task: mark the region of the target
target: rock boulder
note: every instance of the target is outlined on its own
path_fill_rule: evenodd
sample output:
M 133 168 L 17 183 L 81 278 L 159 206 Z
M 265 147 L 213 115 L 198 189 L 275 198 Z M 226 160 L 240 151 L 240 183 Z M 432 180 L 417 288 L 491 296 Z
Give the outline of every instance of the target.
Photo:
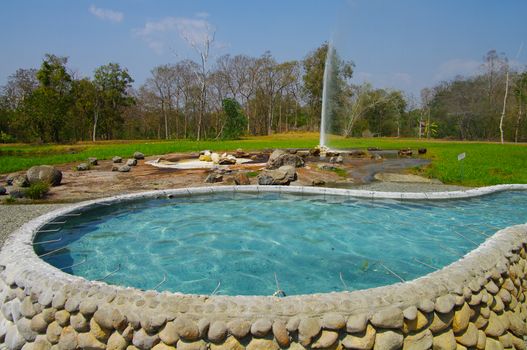
M 277 169 L 281 167 L 286 165 L 294 167 L 303 167 L 305 163 L 302 157 L 295 154 L 291 154 L 286 152 L 282 150 L 275 150 L 270 156 L 267 165 L 267 169 Z
M 28 180 L 30 184 L 38 182 L 44 182 L 48 183 L 53 186 L 57 186 L 60 185 L 62 178 L 62 172 L 52 166 L 46 165 L 39 166 L 34 166 L 29 169 L 26 174 Z

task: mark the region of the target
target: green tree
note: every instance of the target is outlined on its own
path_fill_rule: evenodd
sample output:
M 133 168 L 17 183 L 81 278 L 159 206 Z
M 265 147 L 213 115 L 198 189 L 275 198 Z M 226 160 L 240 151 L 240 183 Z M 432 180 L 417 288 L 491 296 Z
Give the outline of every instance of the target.
M 331 68 L 328 75 L 329 80 L 328 85 L 329 113 L 334 114 L 332 119 L 336 122 L 328 128 L 334 131 L 339 128 L 339 134 L 342 130 L 343 117 L 342 112 L 342 107 L 344 100 L 344 96 L 347 85 L 347 80 L 351 78 L 353 74 L 354 63 L 350 61 L 344 61 L 339 55 L 337 51 L 326 42 L 305 57 L 303 62 L 304 72 L 303 78 L 304 86 L 304 91 L 307 98 L 307 103 L 312 114 L 311 125 L 312 130 L 319 125 L 322 110 L 323 87 L 326 62 L 329 53 L 330 66 Z
M 118 131 L 123 121 L 122 116 L 123 108 L 129 106 L 134 103 L 134 98 L 128 93 L 133 81 L 126 68 L 121 68 L 118 63 L 110 63 L 96 69 L 94 76 L 94 82 L 97 92 L 93 124 L 92 140 L 96 141 L 97 129 L 99 125 L 107 139 L 112 139 L 116 131 Z
M 68 112 L 72 102 L 71 94 L 72 78 L 66 69 L 67 57 L 59 57 L 47 53 L 39 70 L 36 75 L 39 85 L 28 98 L 24 99 L 24 109 L 30 126 L 38 137 L 43 141 L 62 142 L 65 138 L 65 127 L 67 120 Z
M 247 126 L 247 118 L 244 114 L 240 105 L 235 99 L 227 98 L 222 101 L 222 104 L 225 116 L 225 122 L 223 132 L 223 139 L 238 139 L 243 133 Z

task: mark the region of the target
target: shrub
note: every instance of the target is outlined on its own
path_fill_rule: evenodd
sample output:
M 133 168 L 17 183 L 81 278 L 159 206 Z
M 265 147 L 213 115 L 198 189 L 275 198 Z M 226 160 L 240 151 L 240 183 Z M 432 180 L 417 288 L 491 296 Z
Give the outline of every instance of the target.
M 245 129 L 247 125 L 247 117 L 243 113 L 242 109 L 239 103 L 235 100 L 230 98 L 225 98 L 222 102 L 223 109 L 226 117 L 225 124 L 223 132 L 223 139 L 237 139 L 243 134 Z
M 31 184 L 29 188 L 27 188 L 25 192 L 25 196 L 32 199 L 42 199 L 49 191 L 50 186 L 48 183 L 44 182 L 36 182 L 32 184 Z

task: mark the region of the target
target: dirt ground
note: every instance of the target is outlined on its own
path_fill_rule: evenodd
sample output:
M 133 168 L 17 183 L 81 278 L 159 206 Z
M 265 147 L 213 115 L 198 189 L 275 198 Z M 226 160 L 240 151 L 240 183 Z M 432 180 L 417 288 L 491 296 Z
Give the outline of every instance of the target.
M 132 167 L 131 171 L 123 173 L 112 170 L 113 164 L 111 160 L 99 160 L 98 165 L 86 171 L 79 171 L 75 170 L 77 163 L 73 163 L 56 166 L 64 175 L 60 186 L 52 187 L 45 201 L 47 203 L 71 202 L 134 192 L 164 189 L 203 186 L 219 186 L 233 183 L 232 177 L 237 172 L 243 172 L 248 173 L 251 184 L 257 184 L 258 178 L 254 175 L 265 168 L 265 161 L 269 154 L 259 154 L 260 159 L 252 164 L 248 164 L 232 166 L 228 172 L 223 175 L 224 181 L 213 184 L 205 183 L 205 179 L 211 170 L 205 169 L 198 169 L 186 170 L 157 168 L 145 162 L 160 158 L 160 156 L 147 157 L 143 160 L 138 160 L 137 166 Z M 358 188 L 373 183 L 375 173 L 387 171 L 400 173 L 413 166 L 427 164 L 427 160 L 420 158 L 398 158 L 394 157 L 373 159 L 369 156 L 364 158 L 345 157 L 344 164 L 332 164 L 318 158 L 306 157 L 306 167 L 297 168 L 298 180 L 290 185 L 309 186 L 313 185 L 346 188 Z M 169 154 L 161 157 L 172 161 L 197 156 L 197 154 Z M 321 165 L 331 166 L 339 168 L 340 172 L 320 169 Z

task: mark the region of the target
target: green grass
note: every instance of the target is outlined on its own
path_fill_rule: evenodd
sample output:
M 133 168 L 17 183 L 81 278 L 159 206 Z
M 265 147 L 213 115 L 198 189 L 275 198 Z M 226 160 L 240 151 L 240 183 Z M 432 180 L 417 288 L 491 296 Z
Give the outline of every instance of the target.
M 507 183 L 527 183 L 527 144 L 502 144 L 479 142 L 454 142 L 446 141 L 386 138 L 355 138 L 349 139 L 339 138 L 334 141 L 335 147 L 344 148 L 357 148 L 378 147 L 382 149 L 418 148 L 423 147 L 429 149 L 425 157 L 431 159 L 433 164 L 424 168 L 411 170 L 425 176 L 437 178 L 445 183 L 472 186 L 480 186 Z M 128 141 L 85 143 L 70 145 L 36 145 L 16 144 L 0 145 L 0 173 L 8 173 L 29 168 L 34 165 L 47 164 L 59 164 L 86 161 L 88 157 L 96 157 L 100 159 L 109 159 L 114 156 L 131 157 L 135 151 L 140 151 L 147 155 L 160 155 L 169 153 L 198 151 L 208 149 L 215 151 L 227 151 L 241 148 L 247 151 L 277 148 L 309 148 L 318 145 L 318 133 L 293 133 L 259 137 L 252 137 L 231 141 L 189 141 L 185 140 L 167 141 Z M 467 156 L 463 163 L 463 170 L 456 156 L 465 151 Z

